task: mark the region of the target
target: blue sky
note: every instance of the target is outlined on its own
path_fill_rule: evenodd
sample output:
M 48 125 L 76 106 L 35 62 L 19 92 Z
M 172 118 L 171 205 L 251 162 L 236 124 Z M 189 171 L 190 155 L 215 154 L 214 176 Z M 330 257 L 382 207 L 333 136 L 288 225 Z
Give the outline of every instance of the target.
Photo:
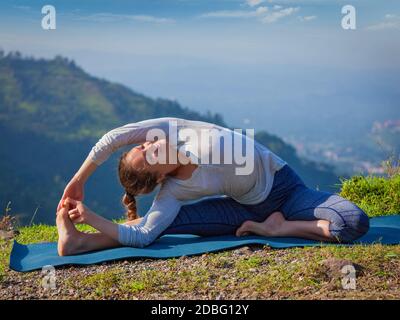
M 91 74 L 119 82 L 150 96 L 176 99 L 184 105 L 199 111 L 211 110 L 221 112 L 230 124 L 241 126 L 245 125 L 266 129 L 285 137 L 300 137 L 303 131 L 331 139 L 338 131 L 337 127 L 326 125 L 345 117 L 344 124 L 354 123 L 351 128 L 347 126 L 337 135 L 361 135 L 374 119 L 394 117 L 399 114 L 400 89 L 400 1 L 356 0 L 352 1 L 314 0 L 271 1 L 267 0 L 174 0 L 54 1 L 18 1 L 2 0 L 0 4 L 0 46 L 5 50 L 19 50 L 24 54 L 40 57 L 52 57 L 59 54 L 72 58 Z M 57 29 L 49 31 L 41 30 L 41 7 L 46 4 L 54 5 L 57 11 Z M 357 16 L 357 30 L 343 30 L 341 26 L 341 7 L 347 4 L 355 5 Z
M 3 0 L 0 5 L 2 20 L 7 18 L 15 19 L 29 17 L 34 18 L 40 15 L 40 8 L 46 4 L 54 5 L 59 12 L 69 23 L 74 20 L 93 21 L 110 21 L 123 20 L 137 23 L 145 21 L 135 20 L 135 16 L 148 16 L 147 22 L 162 23 L 171 20 L 178 24 L 188 24 L 215 23 L 219 20 L 224 20 L 224 24 L 228 24 L 238 20 L 246 21 L 246 23 L 263 22 L 267 24 L 274 22 L 290 22 L 289 17 L 293 18 L 306 17 L 302 22 L 318 21 L 318 25 L 335 23 L 343 5 L 350 4 L 355 6 L 362 18 L 359 22 L 364 26 L 377 24 L 383 21 L 386 14 L 394 14 L 398 13 L 400 6 L 399 2 L 395 0 L 355 0 L 351 1 L 341 0 L 214 0 L 119 0 L 112 1 L 104 0 L 88 0 L 84 1 L 72 0 L 65 1 L 55 0 L 49 1 Z
M 19 49 L 23 52 L 47 56 L 58 53 L 74 57 L 78 60 L 85 55 L 92 55 L 91 60 L 100 63 L 93 54 L 118 56 L 119 55 L 157 57 L 169 64 L 171 59 L 194 60 L 220 64 L 233 63 L 257 65 L 278 64 L 298 65 L 343 66 L 354 68 L 374 68 L 399 66 L 400 1 L 365 0 L 351 1 L 357 11 L 357 31 L 345 31 L 340 27 L 341 9 L 349 1 L 331 0 L 179 0 L 127 0 L 105 1 L 101 0 L 79 1 L 15 1 L 5 0 L 0 3 L 0 44 L 5 49 Z M 41 8 L 45 4 L 55 5 L 57 12 L 57 30 L 45 31 L 40 28 Z M 370 55 L 381 55 L 381 61 L 375 59 L 371 65 Z M 390 52 L 377 52 L 384 47 L 390 45 Z

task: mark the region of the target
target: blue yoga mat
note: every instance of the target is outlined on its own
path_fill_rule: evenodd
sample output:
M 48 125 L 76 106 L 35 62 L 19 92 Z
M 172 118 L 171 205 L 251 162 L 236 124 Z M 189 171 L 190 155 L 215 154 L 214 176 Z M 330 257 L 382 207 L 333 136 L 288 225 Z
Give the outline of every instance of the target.
M 169 258 L 194 255 L 238 247 L 251 244 L 258 244 L 267 245 L 273 248 L 283 248 L 328 245 L 320 242 L 296 238 L 270 238 L 258 236 L 243 236 L 245 237 L 227 236 L 201 237 L 192 235 L 164 235 L 158 239 L 152 244 L 144 248 L 123 247 L 98 251 L 72 256 L 60 257 L 57 252 L 57 243 L 41 243 L 25 245 L 14 242 L 10 258 L 10 268 L 16 271 L 25 272 L 40 269 L 46 265 L 58 266 L 65 265 L 87 265 L 94 264 L 106 261 L 111 261 L 132 258 Z M 378 217 L 370 219 L 370 230 L 366 235 L 354 242 L 354 244 L 370 244 L 374 243 L 389 244 L 400 244 L 400 215 L 394 215 L 390 216 Z

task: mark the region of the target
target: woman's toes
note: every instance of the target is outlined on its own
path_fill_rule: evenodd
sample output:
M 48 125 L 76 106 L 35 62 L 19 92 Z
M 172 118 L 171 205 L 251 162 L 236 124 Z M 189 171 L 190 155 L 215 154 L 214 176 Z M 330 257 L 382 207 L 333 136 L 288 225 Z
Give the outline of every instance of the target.
M 68 213 L 68 209 L 63 207 L 56 213 L 56 217 L 58 218 L 62 218 L 62 217 L 67 215 Z
M 236 232 L 236 236 L 238 237 L 245 236 L 249 235 L 251 233 L 248 231 L 243 231 L 238 229 Z
M 241 236 L 245 236 L 250 234 L 253 229 L 253 221 L 246 221 L 237 229 L 236 234 L 236 236 L 240 237 Z

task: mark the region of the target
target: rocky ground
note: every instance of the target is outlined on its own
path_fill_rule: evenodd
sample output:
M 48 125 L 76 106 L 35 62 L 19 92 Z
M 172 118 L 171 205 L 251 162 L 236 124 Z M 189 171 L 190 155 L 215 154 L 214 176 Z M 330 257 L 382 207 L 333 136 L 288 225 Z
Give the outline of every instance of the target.
M 0 299 L 179 299 L 210 299 L 214 300 L 235 299 L 400 299 L 400 245 L 388 246 L 377 244 L 369 245 L 308 247 L 304 248 L 272 249 L 268 246 L 256 245 L 247 246 L 225 251 L 175 259 L 132 259 L 82 267 L 72 266 L 55 268 L 53 282 L 49 282 L 48 273 L 43 273 L 42 270 L 25 273 L 19 273 L 8 269 L 9 257 L 14 239 L 21 243 L 31 243 L 57 240 L 57 230 L 55 226 L 35 225 L 15 229 L 10 216 L 5 216 L 0 223 Z M 82 232 L 93 232 L 88 226 L 77 226 Z
M 55 289 L 43 288 L 44 275 L 39 271 L 20 273 L 5 269 L 0 280 L 0 299 L 215 299 L 219 300 L 226 299 L 400 299 L 400 246 L 383 246 L 378 244 L 371 246 L 304 248 L 277 250 L 264 246 L 249 246 L 219 253 L 210 253 L 197 256 L 163 260 L 145 259 L 114 262 L 86 267 L 67 267 L 57 268 L 55 272 Z M 347 265 L 354 266 L 355 274 L 355 282 L 346 279 L 345 269 Z

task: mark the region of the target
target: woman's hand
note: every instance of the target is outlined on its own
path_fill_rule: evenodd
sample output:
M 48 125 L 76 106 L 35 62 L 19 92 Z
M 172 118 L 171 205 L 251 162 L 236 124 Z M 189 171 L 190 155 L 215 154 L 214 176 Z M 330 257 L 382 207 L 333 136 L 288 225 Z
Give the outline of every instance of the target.
M 83 201 L 84 197 L 84 183 L 81 181 L 75 178 L 73 178 L 68 184 L 65 189 L 62 197 L 58 204 L 57 211 L 58 212 L 61 208 L 64 202 L 67 198 L 72 198 L 79 201 Z
M 89 222 L 91 218 L 96 214 L 92 211 L 80 201 L 67 197 L 63 204 L 64 207 L 68 208 L 68 213 L 70 218 L 73 223 L 78 224 L 90 224 Z
M 115 223 L 104 218 L 98 215 L 87 207 L 80 201 L 71 198 L 67 198 L 62 205 L 63 207 L 67 208 L 69 216 L 73 223 L 82 223 L 87 224 L 102 233 L 103 233 L 116 241 L 119 241 L 119 233 L 118 229 L 120 224 Z

